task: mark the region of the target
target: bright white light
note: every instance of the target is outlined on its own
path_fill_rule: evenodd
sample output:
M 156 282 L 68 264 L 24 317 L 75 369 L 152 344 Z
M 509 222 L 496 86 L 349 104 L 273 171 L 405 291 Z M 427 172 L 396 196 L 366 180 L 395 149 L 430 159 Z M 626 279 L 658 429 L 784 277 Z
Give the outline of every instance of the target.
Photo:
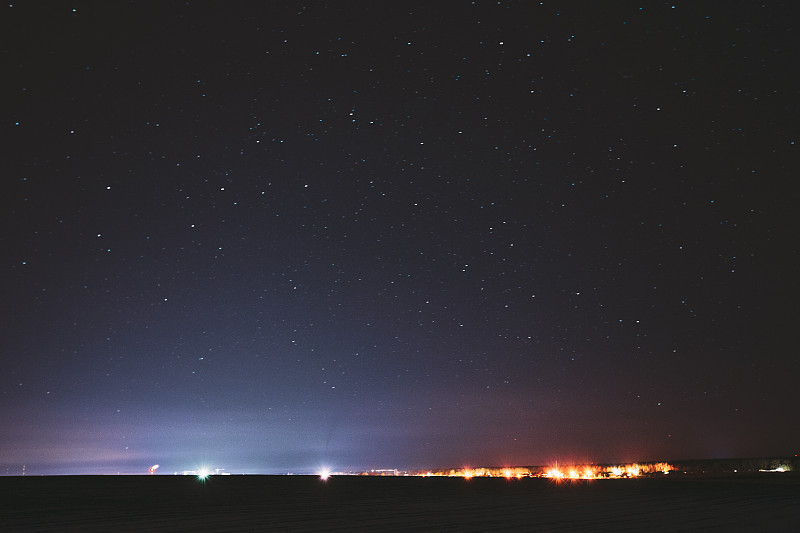
M 320 470 L 319 475 L 321 480 L 325 481 L 329 478 L 331 474 L 331 470 L 327 467 L 324 467 Z
M 206 480 L 209 475 L 211 475 L 211 474 L 210 470 L 204 467 L 198 471 L 198 472 L 197 476 L 199 480 L 204 481 Z
M 558 469 L 557 468 L 553 468 L 549 470 L 548 470 L 546 474 L 546 477 L 554 479 L 563 479 L 566 475 Z

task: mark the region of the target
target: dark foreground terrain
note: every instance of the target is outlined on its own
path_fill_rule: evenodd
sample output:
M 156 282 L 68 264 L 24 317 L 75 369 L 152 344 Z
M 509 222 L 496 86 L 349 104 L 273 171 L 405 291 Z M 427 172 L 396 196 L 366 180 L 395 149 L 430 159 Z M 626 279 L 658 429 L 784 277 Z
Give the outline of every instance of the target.
M 388 531 L 422 530 L 442 531 L 800 531 L 800 477 L 787 474 L 766 474 L 759 476 L 718 478 L 674 478 L 559 482 L 536 478 L 509 480 L 496 478 L 334 477 L 324 482 L 313 476 L 215 476 L 202 483 L 190 476 L 112 476 L 0 477 L 0 531 L 334 531 L 357 530 Z

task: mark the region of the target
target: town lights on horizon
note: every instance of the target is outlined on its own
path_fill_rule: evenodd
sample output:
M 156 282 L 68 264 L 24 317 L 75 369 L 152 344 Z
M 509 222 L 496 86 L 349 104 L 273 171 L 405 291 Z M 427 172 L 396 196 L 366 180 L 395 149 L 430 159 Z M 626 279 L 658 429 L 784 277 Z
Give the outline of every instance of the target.
M 566 471 L 556 468 L 552 468 L 547 471 L 544 476 L 545 477 L 559 480 L 560 479 L 595 479 L 599 477 L 593 469 L 587 467 L 582 470 L 576 467 L 569 467 Z
M 415 473 L 411 472 L 381 471 L 379 475 L 397 475 L 462 477 L 466 479 L 481 477 L 503 477 L 507 479 L 520 479 L 524 477 L 542 477 L 557 480 L 589 480 L 605 478 L 633 478 L 645 475 L 660 475 L 667 474 L 676 468 L 665 462 L 653 463 L 627 464 L 617 466 L 583 465 L 576 465 L 544 467 L 467 468 L 433 471 L 428 470 Z M 386 472 L 395 472 L 392 474 L 386 474 Z

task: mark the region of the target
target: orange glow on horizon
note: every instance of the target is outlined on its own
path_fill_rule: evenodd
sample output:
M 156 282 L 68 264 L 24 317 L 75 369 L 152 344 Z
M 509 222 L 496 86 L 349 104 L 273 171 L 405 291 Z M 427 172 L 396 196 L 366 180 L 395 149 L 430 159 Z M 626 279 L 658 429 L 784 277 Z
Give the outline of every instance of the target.
M 660 462 L 656 463 L 634 463 L 604 466 L 580 464 L 546 467 L 467 468 L 443 470 L 427 470 L 416 472 L 404 472 L 403 475 L 434 477 L 442 476 L 457 477 L 468 479 L 483 477 L 502 477 L 506 479 L 521 479 L 525 477 L 542 477 L 557 480 L 591 480 L 609 478 L 634 478 L 644 476 L 651 476 L 664 475 L 675 469 L 669 463 Z

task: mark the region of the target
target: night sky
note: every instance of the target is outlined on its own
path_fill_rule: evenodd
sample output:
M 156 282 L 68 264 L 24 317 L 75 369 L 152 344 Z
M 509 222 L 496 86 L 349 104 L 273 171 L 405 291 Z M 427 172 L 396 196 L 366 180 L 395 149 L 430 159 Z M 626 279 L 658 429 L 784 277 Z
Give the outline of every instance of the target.
M 800 454 L 798 324 L 798 129 L 797 34 L 789 2 L 365 1 L 357 2 L 28 2 L 1 7 L 2 248 L 0 366 L 0 474 L 141 473 L 157 462 L 163 473 L 208 466 L 253 473 L 312 472 L 318 469 L 423 468 L 781 455 Z

